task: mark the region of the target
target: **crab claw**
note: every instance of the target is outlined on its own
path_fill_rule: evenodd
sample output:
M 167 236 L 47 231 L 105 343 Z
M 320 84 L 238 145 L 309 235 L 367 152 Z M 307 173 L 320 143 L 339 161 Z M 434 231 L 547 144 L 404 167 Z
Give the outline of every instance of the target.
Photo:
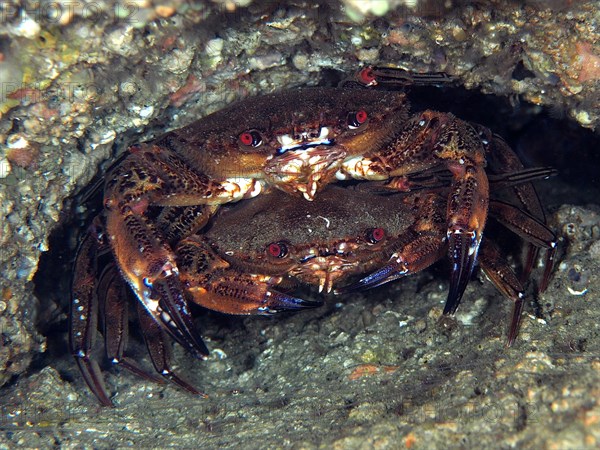
M 181 241 L 177 248 L 177 252 L 180 271 L 180 279 L 194 303 L 211 310 L 234 315 L 269 315 L 285 311 L 290 311 L 321 306 L 323 302 L 305 300 L 276 291 L 272 288 L 284 281 L 284 277 L 244 273 L 234 268 L 211 249 L 211 245 L 198 236 L 194 236 Z
M 306 300 L 269 289 L 265 289 L 258 286 L 243 286 L 239 283 L 233 283 L 225 281 L 212 282 L 210 286 L 196 286 L 189 289 L 195 303 L 209 309 L 227 314 L 244 315 L 256 314 L 261 315 L 270 315 L 288 311 L 296 311 L 301 309 L 314 308 L 323 305 L 323 301 Z
M 157 297 L 159 300 L 152 300 L 144 302 L 144 305 L 157 322 L 179 343 L 186 348 L 198 359 L 205 359 L 209 352 L 206 346 L 194 325 L 189 305 L 183 295 L 183 287 L 177 275 L 170 275 L 158 280 L 152 286 L 152 297 Z
M 439 226 L 426 231 L 424 230 L 419 231 L 415 230 L 408 232 L 399 238 L 396 244 L 398 250 L 391 255 L 389 262 L 385 266 L 363 278 L 357 282 L 346 287 L 335 290 L 335 294 L 342 294 L 357 290 L 363 290 L 373 288 L 413 273 L 423 270 L 441 258 L 445 250 L 445 240 L 443 236 L 443 229 Z
M 323 301 L 311 301 L 291 296 L 271 289 L 269 285 L 272 281 L 270 277 L 260 277 L 252 275 L 238 276 L 226 276 L 208 283 L 189 287 L 189 291 L 195 303 L 208 309 L 228 314 L 239 315 L 270 315 L 287 311 L 294 311 L 322 306 Z
M 452 265 L 451 267 L 450 288 L 444 310 L 444 314 L 452 314 L 456 311 L 465 290 L 474 268 L 481 239 L 475 230 L 466 232 L 459 229 L 453 232 L 449 231 L 448 235 L 449 253 L 449 257 Z

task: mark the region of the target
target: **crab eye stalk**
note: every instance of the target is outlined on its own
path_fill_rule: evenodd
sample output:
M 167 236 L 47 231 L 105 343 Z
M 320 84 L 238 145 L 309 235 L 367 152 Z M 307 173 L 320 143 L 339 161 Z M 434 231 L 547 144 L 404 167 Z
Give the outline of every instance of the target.
M 348 127 L 352 130 L 357 129 L 366 123 L 368 119 L 368 113 L 364 110 L 360 110 L 356 112 L 351 112 L 348 114 L 347 123 Z
M 250 130 L 244 132 L 239 135 L 239 141 L 242 145 L 252 147 L 257 147 L 261 145 L 263 141 L 261 136 L 259 132 L 255 130 Z
M 374 244 L 376 244 L 382 241 L 386 236 L 385 230 L 382 228 L 378 227 L 376 228 L 371 228 L 366 231 L 366 239 L 369 243 Z
M 268 255 L 274 258 L 283 258 L 287 256 L 289 251 L 286 243 L 281 241 L 272 243 L 267 246 L 267 251 Z

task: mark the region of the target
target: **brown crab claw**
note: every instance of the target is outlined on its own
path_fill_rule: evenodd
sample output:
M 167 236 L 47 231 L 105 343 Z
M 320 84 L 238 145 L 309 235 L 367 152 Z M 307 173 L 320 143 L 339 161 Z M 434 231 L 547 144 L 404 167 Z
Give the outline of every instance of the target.
M 463 295 L 472 273 L 475 265 L 480 242 L 476 231 L 464 232 L 458 231 L 448 234 L 449 255 L 451 266 L 450 287 L 446 303 L 444 309 L 444 314 L 454 314 L 458 306 Z
M 183 295 L 183 288 L 179 279 L 177 276 L 168 276 L 155 282 L 152 287 L 152 296 L 158 298 L 158 301 L 145 302 L 145 306 L 157 322 L 179 343 L 186 348 L 197 358 L 202 360 L 206 359 L 209 351 L 195 327 L 193 321 L 189 306 Z M 148 307 L 149 303 L 155 307 Z
M 425 224 L 407 232 L 393 244 L 396 249 L 385 266 L 347 287 L 335 291 L 336 295 L 358 290 L 363 290 L 373 288 L 423 270 L 440 259 L 446 250 L 445 227 L 445 223 L 441 222 L 433 225 Z
M 306 300 L 288 295 L 277 291 L 271 288 L 272 283 L 278 284 L 281 280 L 277 277 L 250 275 L 241 275 L 237 273 L 230 272 L 230 274 L 205 283 L 197 283 L 190 279 L 188 291 L 196 304 L 211 310 L 234 315 L 270 315 L 287 311 L 293 311 L 321 306 L 323 302 Z

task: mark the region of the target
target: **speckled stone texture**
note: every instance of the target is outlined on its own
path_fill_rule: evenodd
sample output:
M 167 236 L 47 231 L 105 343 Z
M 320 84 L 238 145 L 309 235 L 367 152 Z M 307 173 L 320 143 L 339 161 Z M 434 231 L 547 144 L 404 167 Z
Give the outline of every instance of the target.
M 170 2 L 166 5 L 139 0 L 132 2 L 4 2 L 0 14 L 0 299 L 0 405 L 0 448 L 61 447 L 169 446 L 219 448 L 418 448 L 477 447 L 580 448 L 600 445 L 600 346 L 598 306 L 600 243 L 597 170 L 600 91 L 600 9 L 595 1 L 460 2 L 410 1 L 348 1 L 320 6 L 306 2 Z M 480 122 L 507 136 L 529 164 L 554 164 L 563 174 L 540 188 L 561 241 L 562 257 L 548 291 L 530 303 L 520 336 L 511 350 L 504 347 L 510 305 L 486 282 L 471 282 L 456 320 L 438 324 L 447 286 L 444 267 L 379 290 L 331 302 L 322 309 L 280 319 L 227 319 L 212 313 L 198 320 L 213 354 L 205 364 L 192 361 L 178 348 L 174 349 L 180 372 L 211 395 L 207 400 L 195 399 L 171 386 L 156 386 L 114 371 L 106 375 L 117 409 L 98 409 L 66 351 L 65 313 L 69 264 L 76 243 L 79 212 L 73 198 L 110 159 L 132 143 L 185 124 L 238 99 L 295 86 L 332 83 L 366 64 L 390 65 L 417 72 L 444 71 L 469 90 L 444 100 L 444 90 L 424 95 L 442 100 L 440 108 Z M 487 108 L 452 100 L 472 99 L 478 92 L 496 95 Z M 48 263 L 56 269 L 34 278 L 41 253 L 51 249 Z M 147 364 L 141 344 L 133 338 L 133 351 Z M 49 236 L 60 224 L 62 232 L 50 245 Z

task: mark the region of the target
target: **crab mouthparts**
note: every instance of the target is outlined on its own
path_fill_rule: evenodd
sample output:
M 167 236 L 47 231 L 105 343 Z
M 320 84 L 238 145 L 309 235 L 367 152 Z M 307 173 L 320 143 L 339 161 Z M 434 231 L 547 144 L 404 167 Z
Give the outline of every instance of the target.
M 357 263 L 347 260 L 342 254 L 336 255 L 332 252 L 327 256 L 323 256 L 309 255 L 303 260 L 301 265 L 292 271 L 294 275 L 310 283 L 318 286 L 319 293 L 323 292 L 330 293 L 333 291 L 334 284 L 347 273 L 353 271 Z
M 295 136 L 288 134 L 278 136 L 277 139 L 281 146 L 277 150 L 277 155 L 281 155 L 289 151 L 296 150 L 305 150 L 319 146 L 333 146 L 336 140 L 328 138 L 329 132 L 329 128 L 325 127 L 321 127 L 319 136 L 316 137 L 307 131 L 305 131 Z

